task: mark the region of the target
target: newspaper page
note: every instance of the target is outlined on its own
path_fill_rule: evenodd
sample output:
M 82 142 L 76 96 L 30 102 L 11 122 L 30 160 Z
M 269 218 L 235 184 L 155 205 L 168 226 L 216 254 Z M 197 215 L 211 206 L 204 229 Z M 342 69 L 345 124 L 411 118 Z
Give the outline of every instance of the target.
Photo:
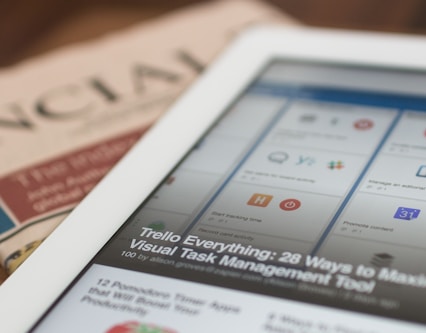
M 129 29 L 91 42 L 69 47 L 9 69 L 0 72 L 0 262 L 9 274 L 13 272 L 138 139 L 227 43 L 243 28 L 254 23 L 270 22 L 294 24 L 292 19 L 263 3 L 243 0 L 239 1 L 220 1 L 196 5 Z

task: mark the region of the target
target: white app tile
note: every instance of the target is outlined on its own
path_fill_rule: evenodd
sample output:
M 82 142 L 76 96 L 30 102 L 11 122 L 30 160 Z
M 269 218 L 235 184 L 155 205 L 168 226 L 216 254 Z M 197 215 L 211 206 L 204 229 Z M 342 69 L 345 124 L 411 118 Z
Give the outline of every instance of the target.
M 422 112 L 409 111 L 404 113 L 388 140 L 384 148 L 384 153 L 394 154 L 399 156 L 416 157 L 426 159 L 426 114 Z
M 251 246 L 263 250 L 270 250 L 275 251 L 274 259 L 278 260 L 281 253 L 290 251 L 293 253 L 309 253 L 313 247 L 312 242 L 293 239 L 288 238 L 284 238 L 280 235 L 276 235 L 255 233 L 242 229 L 236 229 L 224 223 L 209 224 L 213 221 L 206 221 L 208 222 L 198 224 L 191 230 L 191 234 L 199 236 L 201 238 L 230 244 L 234 243 L 238 243 Z
M 180 170 L 173 174 L 148 202 L 146 206 L 148 208 L 183 214 L 191 214 L 203 201 L 211 190 L 217 183 L 219 179 L 217 175 L 205 173 L 199 173 L 190 171 Z
M 164 232 L 169 231 L 176 233 L 180 233 L 184 231 L 188 223 L 188 215 L 184 214 L 178 214 L 160 210 L 146 208 L 138 213 L 132 221 L 123 232 L 122 235 L 128 235 L 134 237 L 140 234 L 142 230 L 142 227 L 150 228 L 156 231 Z
M 243 164 L 235 178 L 236 180 L 260 186 L 268 186 L 276 188 L 290 189 L 336 196 L 343 196 L 350 188 L 367 162 L 367 156 L 350 154 L 325 150 L 299 148 L 288 146 L 262 145 L 248 158 L 247 162 Z
M 380 141 L 390 126 L 397 114 L 396 110 L 332 103 L 305 101 L 299 101 L 292 104 L 286 113 L 278 123 L 268 136 L 267 141 L 273 143 L 280 143 L 329 150 L 360 154 L 371 154 L 380 142 Z
M 360 239 L 390 243 L 421 248 L 426 250 L 426 244 L 423 237 L 426 233 L 426 202 L 423 200 L 414 200 L 398 197 L 383 196 L 374 194 L 358 193 L 353 198 L 335 225 L 333 233 Z
M 236 138 L 229 140 L 229 138 L 216 136 L 204 141 L 192 152 L 182 165 L 182 168 L 191 171 L 208 173 L 222 175 L 229 169 L 247 148 L 247 142 L 243 140 Z
M 362 183 L 360 190 L 364 192 L 373 193 L 388 196 L 394 196 L 406 198 L 410 198 L 422 200 L 426 197 L 426 159 L 414 158 L 409 158 L 396 155 L 387 155 L 381 154 L 376 160 Z
M 279 110 L 285 106 L 287 99 L 283 98 L 269 96 L 255 95 L 250 95 L 250 94 L 243 97 L 231 110 L 226 116 L 226 120 L 219 123 L 212 131 L 212 135 L 219 135 L 231 138 L 243 138 L 248 140 L 252 140 L 256 133 L 264 127 Z
M 403 273 L 412 274 L 424 273 L 423 269 L 426 262 L 425 250 L 412 247 L 398 246 L 390 243 L 373 241 L 335 235 L 329 238 L 326 243 L 322 246 L 317 255 L 335 261 L 343 263 L 351 263 L 355 268 L 360 265 L 371 267 L 375 269 L 376 273 L 383 267 L 393 268 Z
M 234 182 L 228 186 L 208 209 L 202 218 L 201 223 L 207 225 L 241 231 L 268 236 L 305 242 L 313 242 L 323 230 L 330 220 L 339 202 L 339 198 L 328 196 L 321 196 L 308 193 L 277 189 L 237 183 Z

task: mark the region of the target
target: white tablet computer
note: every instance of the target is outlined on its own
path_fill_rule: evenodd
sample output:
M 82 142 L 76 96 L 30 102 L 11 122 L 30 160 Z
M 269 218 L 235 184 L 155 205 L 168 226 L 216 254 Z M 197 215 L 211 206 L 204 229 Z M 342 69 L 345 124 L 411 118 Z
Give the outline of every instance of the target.
M 423 332 L 426 328 L 426 45 L 425 39 L 323 31 L 258 28 L 242 36 L 204 75 L 45 242 L 0 288 L 0 328 L 1 332 L 193 333 L 206 332 L 311 333 Z

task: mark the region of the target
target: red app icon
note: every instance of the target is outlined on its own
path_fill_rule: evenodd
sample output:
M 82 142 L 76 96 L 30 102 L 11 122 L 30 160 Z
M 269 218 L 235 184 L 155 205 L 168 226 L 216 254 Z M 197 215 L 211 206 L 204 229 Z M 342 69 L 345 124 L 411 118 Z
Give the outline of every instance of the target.
M 177 331 L 171 329 L 165 328 L 150 324 L 146 324 L 140 323 L 136 321 L 130 321 L 124 323 L 118 324 L 110 328 L 106 333 L 141 333 L 145 332 L 166 333 L 177 333 Z
M 292 211 L 297 209 L 301 206 L 301 202 L 299 200 L 291 198 L 292 199 L 286 199 L 282 201 L 281 201 L 280 205 L 279 205 L 282 210 L 288 211 Z
M 362 119 L 355 121 L 353 126 L 358 130 L 366 130 L 370 129 L 374 126 L 374 122 L 372 120 L 368 119 Z

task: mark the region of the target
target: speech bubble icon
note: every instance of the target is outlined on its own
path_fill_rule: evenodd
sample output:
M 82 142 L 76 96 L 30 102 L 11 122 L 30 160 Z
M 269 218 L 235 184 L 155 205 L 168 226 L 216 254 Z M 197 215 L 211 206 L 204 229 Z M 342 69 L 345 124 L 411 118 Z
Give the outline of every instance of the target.
M 273 152 L 268 155 L 268 160 L 271 162 L 281 164 L 286 161 L 289 157 L 289 156 L 286 152 L 280 151 L 276 151 L 278 152 Z

